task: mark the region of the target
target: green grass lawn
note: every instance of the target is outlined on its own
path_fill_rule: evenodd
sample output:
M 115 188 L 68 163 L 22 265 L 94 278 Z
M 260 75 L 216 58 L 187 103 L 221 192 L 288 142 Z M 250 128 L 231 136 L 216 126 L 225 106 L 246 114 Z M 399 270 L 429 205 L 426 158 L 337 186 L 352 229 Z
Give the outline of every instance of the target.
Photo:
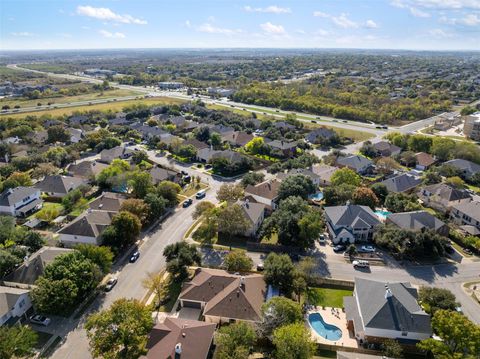
M 200 185 L 194 184 L 196 185 L 191 184 L 187 185 L 180 193 L 180 195 L 187 197 L 193 196 L 195 194 L 199 191 L 203 189 L 207 188 L 207 185 L 203 183 L 198 184 Z
M 44 202 L 42 208 L 42 209 L 47 208 L 47 209 L 54 208 L 58 209 L 59 213 L 59 215 L 62 215 L 64 208 L 62 204 L 53 202 Z M 36 218 L 36 214 L 39 212 L 37 211 L 28 217 L 28 219 L 31 219 Z
M 318 349 L 316 355 L 312 358 L 315 359 L 323 359 L 336 358 L 337 356 L 336 352 L 334 351 L 329 350 L 325 349 Z
M 160 306 L 159 311 L 164 312 L 170 312 L 173 308 L 174 305 L 181 291 L 182 285 L 182 283 L 177 281 L 170 281 L 168 287 L 168 294 L 169 300 L 164 304 Z
M 277 244 L 278 242 L 278 235 L 275 231 L 269 238 L 264 237 L 261 239 L 261 243 L 266 244 Z
M 342 289 L 322 288 L 315 287 L 313 288 L 309 288 L 307 292 L 307 299 L 309 303 L 318 306 L 341 308 L 343 307 L 343 297 L 347 296 L 351 296 L 354 292 L 351 290 Z

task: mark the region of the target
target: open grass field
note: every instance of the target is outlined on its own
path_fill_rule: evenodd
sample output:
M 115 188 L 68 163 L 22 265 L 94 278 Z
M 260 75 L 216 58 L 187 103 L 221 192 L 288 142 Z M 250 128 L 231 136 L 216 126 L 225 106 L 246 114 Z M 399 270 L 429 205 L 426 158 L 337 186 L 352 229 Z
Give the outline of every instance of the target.
M 220 105 L 207 104 L 207 108 L 214 110 L 222 111 L 226 110 L 243 116 L 247 118 L 251 118 L 251 112 L 238 109 L 239 108 L 233 108 Z M 273 117 L 267 115 L 256 113 L 256 117 L 257 119 L 262 120 L 270 119 Z
M 318 306 L 339 308 L 343 308 L 343 297 L 347 296 L 351 296 L 354 292 L 352 290 L 313 287 L 308 289 L 307 294 L 307 298 L 310 304 Z
M 83 94 L 75 96 L 69 96 L 55 97 L 43 98 L 35 99 L 9 98 L 0 99 L 0 107 L 7 105 L 12 108 L 17 105 L 21 108 L 28 107 L 35 107 L 38 103 L 42 103 L 44 105 L 48 103 L 57 104 L 95 100 L 121 97 L 141 95 L 143 93 L 136 91 L 121 89 L 113 89 L 102 92 L 104 93 L 96 92 Z
M 125 107 L 139 104 L 143 104 L 151 106 L 155 105 L 178 104 L 186 102 L 182 100 L 165 97 L 158 97 L 154 98 L 147 98 L 135 100 L 119 101 L 100 104 L 77 106 L 72 107 L 38 111 L 27 112 L 12 114 L 4 114 L 0 115 L 0 118 L 4 118 L 8 117 L 13 118 L 21 118 L 30 115 L 41 116 L 46 114 L 48 115 L 55 116 L 70 115 L 76 112 L 97 111 L 106 111 L 110 110 L 114 112 L 120 111 Z

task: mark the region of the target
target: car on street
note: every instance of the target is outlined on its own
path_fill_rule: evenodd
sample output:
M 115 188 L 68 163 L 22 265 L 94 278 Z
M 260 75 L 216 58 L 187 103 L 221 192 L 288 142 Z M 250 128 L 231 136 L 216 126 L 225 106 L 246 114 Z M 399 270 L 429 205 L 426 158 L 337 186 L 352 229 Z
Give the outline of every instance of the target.
M 354 260 L 352 263 L 352 264 L 355 269 L 360 268 L 369 268 L 369 262 L 364 260 Z
M 325 236 L 324 234 L 320 234 L 318 240 L 319 243 L 321 244 L 325 244 L 326 240 Z
M 111 291 L 116 284 L 117 284 L 118 280 L 116 277 L 111 277 L 107 282 L 107 283 L 105 287 L 105 291 L 107 292 Z
M 186 200 L 185 200 L 182 205 L 183 208 L 186 208 L 190 206 L 193 202 L 194 201 L 190 198 Z
M 256 266 L 257 271 L 263 271 L 264 269 L 264 264 L 262 263 L 257 264 L 257 268 Z
M 317 123 L 317 121 L 313 120 L 310 121 L 313 123 Z
M 205 167 L 206 171 L 207 170 L 212 168 L 212 165 L 210 164 L 206 164 Z
M 201 199 L 205 198 L 206 194 L 206 191 L 204 190 L 200 190 L 202 191 L 198 191 L 196 194 L 196 199 Z
M 131 256 L 129 261 L 131 262 L 129 263 L 133 263 L 136 262 L 140 255 L 140 252 L 139 251 L 135 251 Z
M 374 253 L 375 251 L 375 247 L 371 245 L 364 245 L 360 247 L 359 252 L 368 253 Z
M 40 325 L 45 327 L 49 325 L 51 321 L 51 319 L 45 316 L 39 315 L 35 315 L 30 318 L 30 322 L 34 324 Z
M 333 248 L 333 251 L 336 253 L 342 252 L 346 250 L 346 246 L 341 244 L 337 245 L 336 244 Z

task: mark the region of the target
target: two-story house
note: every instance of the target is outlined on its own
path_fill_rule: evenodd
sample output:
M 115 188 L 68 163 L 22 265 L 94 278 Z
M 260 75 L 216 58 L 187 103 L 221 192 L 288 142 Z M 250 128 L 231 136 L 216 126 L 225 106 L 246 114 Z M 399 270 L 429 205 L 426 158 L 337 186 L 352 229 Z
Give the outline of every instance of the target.
M 248 198 L 251 202 L 255 202 L 260 203 L 265 205 L 268 211 L 274 211 L 277 207 L 278 196 L 280 185 L 280 181 L 274 179 L 272 180 L 268 180 L 258 184 L 254 185 L 249 185 L 245 188 L 244 193 L 246 198 Z
M 8 214 L 15 217 L 25 217 L 41 208 L 43 204 L 43 200 L 40 198 L 41 194 L 39 189 L 32 187 L 18 187 L 4 190 L 0 195 L 0 213 L 4 214 Z
M 16 288 L 10 287 L 0 286 L 0 327 L 8 322 L 16 322 L 20 317 L 24 315 L 26 311 L 32 307 L 32 303 L 29 294 L 29 290 L 25 289 Z

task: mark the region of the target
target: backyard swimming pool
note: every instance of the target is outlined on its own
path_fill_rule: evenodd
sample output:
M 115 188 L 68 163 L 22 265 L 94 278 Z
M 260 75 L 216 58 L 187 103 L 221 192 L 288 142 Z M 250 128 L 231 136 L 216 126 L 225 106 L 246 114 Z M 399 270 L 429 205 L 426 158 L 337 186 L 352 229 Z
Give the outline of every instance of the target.
M 382 210 L 378 210 L 374 212 L 377 217 L 378 217 L 382 220 L 384 220 L 391 214 L 393 213 L 391 212 Z
M 309 195 L 309 199 L 310 199 L 314 201 L 321 201 L 323 198 L 324 197 L 322 192 L 318 192 L 312 195 Z
M 308 315 L 308 321 L 313 330 L 319 335 L 328 340 L 334 341 L 338 341 L 342 336 L 342 330 L 337 327 L 337 326 L 326 323 L 323 319 L 320 313 L 315 312 Z

